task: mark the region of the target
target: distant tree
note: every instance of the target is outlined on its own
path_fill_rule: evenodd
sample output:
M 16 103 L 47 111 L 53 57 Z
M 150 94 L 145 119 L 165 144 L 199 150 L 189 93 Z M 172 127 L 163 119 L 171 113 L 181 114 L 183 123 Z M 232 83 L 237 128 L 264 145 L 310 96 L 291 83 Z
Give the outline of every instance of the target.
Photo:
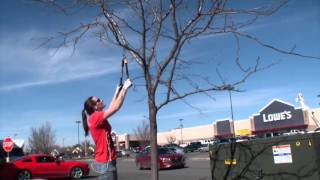
M 149 123 L 145 120 L 144 120 L 136 127 L 137 128 L 133 130 L 135 135 L 137 136 L 139 141 L 140 147 L 144 147 L 150 144 L 150 128 Z
M 168 143 L 170 144 L 174 144 L 175 140 L 176 142 L 176 137 L 171 135 L 167 137 L 166 138 Z
M 89 147 L 94 145 L 90 144 L 90 141 L 89 140 L 85 140 L 81 142 L 80 145 L 81 149 L 85 150 L 83 152 L 84 157 L 85 156 L 89 155 L 87 154 L 91 152 L 91 150 L 89 150 Z
M 45 124 L 38 128 L 31 127 L 31 134 L 29 138 L 28 139 L 30 152 L 35 153 L 50 153 L 53 148 L 54 148 L 55 142 L 55 133 L 51 126 L 52 125 L 48 122 L 45 123 Z

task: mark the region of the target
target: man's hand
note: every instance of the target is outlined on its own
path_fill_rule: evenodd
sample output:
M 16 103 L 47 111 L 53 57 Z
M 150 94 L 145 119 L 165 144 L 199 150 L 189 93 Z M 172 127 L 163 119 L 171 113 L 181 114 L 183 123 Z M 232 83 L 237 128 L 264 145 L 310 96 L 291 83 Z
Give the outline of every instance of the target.
M 132 83 L 130 79 L 127 79 L 124 83 L 123 87 L 126 91 L 128 89 L 132 86 Z

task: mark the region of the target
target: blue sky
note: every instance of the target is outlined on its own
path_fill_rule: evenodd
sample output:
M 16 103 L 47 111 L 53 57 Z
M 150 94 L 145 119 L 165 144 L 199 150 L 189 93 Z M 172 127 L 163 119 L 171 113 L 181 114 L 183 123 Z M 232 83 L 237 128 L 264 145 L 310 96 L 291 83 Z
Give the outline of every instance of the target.
M 48 47 L 37 48 L 43 41 L 40 37 L 47 37 L 61 31 L 69 30 L 92 15 L 91 11 L 79 11 L 76 16 L 66 16 L 43 6 L 25 1 L 12 1 L 6 0 L 1 2 L 0 13 L 0 139 L 9 136 L 27 140 L 31 127 L 38 127 L 49 121 L 55 131 L 57 143 L 73 144 L 77 142 L 77 126 L 75 121 L 81 120 L 81 110 L 83 106 L 83 102 L 88 96 L 96 95 L 109 102 L 119 79 L 122 51 L 110 45 L 101 44 L 91 36 L 84 38 L 79 44 L 73 56 L 71 47 L 66 47 L 58 50 Z M 265 65 L 272 62 L 280 63 L 265 71 L 257 73 L 244 84 L 239 87 L 246 91 L 232 94 L 235 119 L 245 119 L 256 113 L 269 102 L 273 99 L 277 98 L 299 106 L 294 100 L 299 92 L 303 93 L 307 105 L 313 108 L 319 107 L 320 82 L 319 78 L 320 60 L 302 58 L 280 54 L 258 46 L 250 41 L 241 39 L 241 61 L 245 64 L 251 64 L 259 55 Z M 289 49 L 296 44 L 296 51 L 309 55 L 320 57 L 320 1 L 316 0 L 301 1 L 293 0 L 271 17 L 261 18 L 256 24 L 242 30 L 258 36 L 264 41 L 280 48 Z M 184 119 L 183 123 L 184 127 L 189 127 L 213 123 L 216 119 L 230 118 L 229 96 L 227 92 L 216 92 L 212 94 L 216 101 L 202 95 L 198 95 L 187 98 L 188 103 L 201 109 L 201 113 L 178 101 L 167 106 L 159 112 L 158 121 L 158 131 L 165 131 L 173 129 L 179 126 L 179 119 Z M 235 57 L 233 52 L 235 48 L 234 39 L 230 36 L 208 36 L 200 38 L 182 52 L 190 59 L 200 59 L 206 62 L 221 63 L 221 72 L 230 80 L 236 79 L 237 75 L 232 62 Z M 137 86 L 130 91 L 122 108 L 115 116 L 109 119 L 116 133 L 130 133 L 148 115 L 144 88 Z M 212 73 L 214 78 L 215 69 L 203 63 L 188 69 L 188 73 Z M 140 72 L 134 63 L 129 63 L 130 76 L 137 77 Z M 81 141 L 84 137 L 82 129 L 80 125 Z M 135 84 L 142 83 L 136 80 Z

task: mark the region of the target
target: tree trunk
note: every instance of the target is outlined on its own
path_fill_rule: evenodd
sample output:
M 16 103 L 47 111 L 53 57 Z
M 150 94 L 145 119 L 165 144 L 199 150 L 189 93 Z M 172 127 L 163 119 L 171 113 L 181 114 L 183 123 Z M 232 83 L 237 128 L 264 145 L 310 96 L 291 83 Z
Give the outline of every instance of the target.
M 154 97 L 153 95 L 150 99 L 149 97 L 149 112 L 150 130 L 151 148 L 151 179 L 153 180 L 157 180 L 159 179 L 158 168 L 158 163 L 157 140 L 157 123 L 156 118 L 157 114 L 157 110 L 155 104 Z

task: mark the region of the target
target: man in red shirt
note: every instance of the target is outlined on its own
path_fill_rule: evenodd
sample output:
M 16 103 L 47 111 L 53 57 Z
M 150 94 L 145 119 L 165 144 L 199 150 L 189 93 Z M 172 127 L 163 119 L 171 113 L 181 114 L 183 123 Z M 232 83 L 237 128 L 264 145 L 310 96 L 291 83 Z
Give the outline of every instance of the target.
M 100 174 L 99 179 L 113 180 L 117 180 L 116 155 L 116 151 L 112 140 L 111 133 L 112 129 L 109 123 L 108 118 L 118 111 L 121 107 L 128 89 L 132 86 L 130 79 L 127 79 L 122 87 L 117 87 L 115 94 L 109 106 L 106 110 L 104 108 L 105 106 L 102 100 L 95 96 L 92 96 L 87 99 L 84 104 L 84 108 L 82 112 L 82 120 L 85 133 L 87 137 L 89 130 L 96 146 L 95 159 L 95 165 L 94 170 Z M 87 115 L 89 115 L 89 121 L 87 121 Z

